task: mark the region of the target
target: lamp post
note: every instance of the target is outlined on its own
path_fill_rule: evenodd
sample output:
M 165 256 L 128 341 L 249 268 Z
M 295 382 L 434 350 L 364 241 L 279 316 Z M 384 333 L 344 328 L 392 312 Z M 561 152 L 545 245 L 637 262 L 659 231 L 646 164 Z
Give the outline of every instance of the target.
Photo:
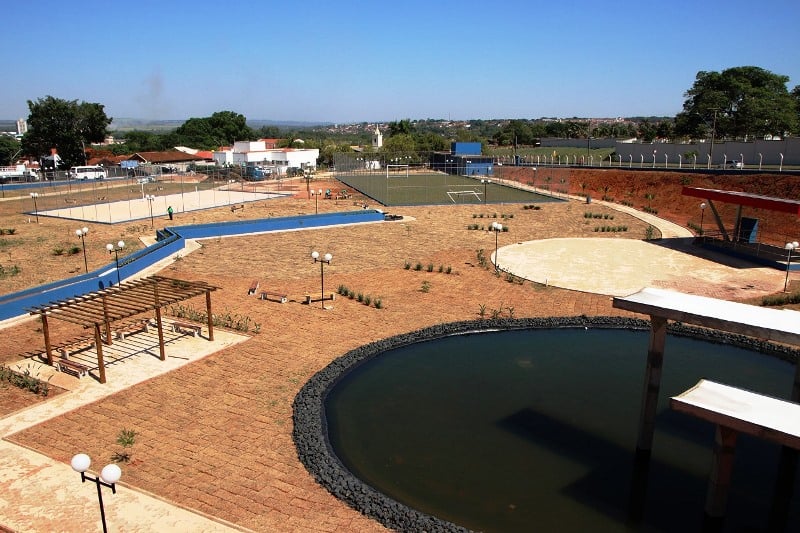
M 316 192 L 312 190 L 311 193 L 315 198 L 315 214 L 318 214 L 318 202 L 319 196 L 323 193 L 322 189 L 318 189 Z
M 326 253 L 321 259 L 319 252 L 313 250 L 311 256 L 315 263 L 320 262 L 321 283 L 321 306 L 324 310 L 324 265 L 326 264 L 330 265 L 332 259 L 332 255 L 330 253 Z
M 150 194 L 146 194 L 145 198 L 149 203 L 150 216 L 151 220 L 151 229 L 155 228 L 154 227 L 153 214 L 153 203 L 155 199 L 155 196 Z
M 784 292 L 787 292 L 789 274 L 792 256 L 792 252 L 800 247 L 800 243 L 795 241 L 793 242 L 787 242 L 784 247 L 784 248 L 788 253 L 785 279 Z
M 704 211 L 706 207 L 706 203 L 702 202 L 699 207 L 700 207 L 701 211 L 700 233 L 701 237 L 704 233 L 703 223 L 704 215 Z
M 121 278 L 119 268 L 119 264 L 118 253 L 123 249 L 125 245 L 124 241 L 120 240 L 116 246 L 110 243 L 106 245 L 106 249 L 107 249 L 109 253 L 115 253 L 115 259 L 118 281 L 118 285 L 122 284 L 121 283 Z
M 88 273 L 88 265 L 86 253 L 85 240 L 85 236 L 89 231 L 88 227 L 83 227 L 83 228 L 75 230 L 76 235 L 81 239 L 82 243 L 83 253 L 86 273 Z
M 39 223 L 38 212 L 37 199 L 39 196 L 39 194 L 35 192 L 31 192 L 33 193 L 30 193 L 30 197 L 33 199 L 35 211 L 36 220 L 37 224 Z
M 86 473 L 91 463 L 90 457 L 83 453 L 79 453 L 72 458 L 71 463 L 73 470 L 80 473 L 82 483 L 88 481 L 94 482 L 96 485 L 103 528 L 104 533 L 108 531 L 106 523 L 101 487 L 111 488 L 112 493 L 116 493 L 115 483 L 120 479 L 122 473 L 120 467 L 115 464 L 108 464 L 102 470 L 99 476 L 91 476 Z
M 491 230 L 495 232 L 495 271 L 499 270 L 498 242 L 498 235 L 503 229 L 503 225 L 497 222 L 493 222 L 491 226 Z
M 486 204 L 487 202 L 487 186 L 489 182 L 489 179 L 481 179 L 481 183 L 483 184 L 484 188 L 484 192 L 483 203 Z

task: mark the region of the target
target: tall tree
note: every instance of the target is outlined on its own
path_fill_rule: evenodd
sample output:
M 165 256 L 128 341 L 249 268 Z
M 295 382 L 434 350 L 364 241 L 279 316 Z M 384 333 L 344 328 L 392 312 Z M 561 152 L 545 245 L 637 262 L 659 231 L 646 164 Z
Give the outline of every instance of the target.
M 20 146 L 20 142 L 10 136 L 0 135 L 0 166 L 13 165 L 14 161 L 21 151 Z
M 798 122 L 796 99 L 792 98 L 787 88 L 789 78 L 754 66 L 733 67 L 721 72 L 699 72 L 691 89 L 686 92 L 683 111 L 676 116 L 676 133 L 680 135 L 697 136 L 709 136 L 713 129 L 715 137 L 730 138 L 760 137 L 769 134 L 782 136 L 796 130 Z
M 404 119 L 397 122 L 390 122 L 388 125 L 388 132 L 390 137 L 396 135 L 409 135 L 413 133 L 414 129 L 409 119 Z
M 183 143 L 196 148 L 215 149 L 222 145 L 229 145 L 238 140 L 251 140 L 255 138 L 255 134 L 251 128 L 246 125 L 246 119 L 243 115 L 230 111 L 214 112 L 211 117 L 199 118 L 190 118 L 175 131 Z
M 86 145 L 104 140 L 111 118 L 107 117 L 101 104 L 65 100 L 48 96 L 34 101 L 27 101 L 30 113 L 28 119 L 28 132 L 23 136 L 22 147 L 25 154 L 37 158 L 49 155 L 52 148 L 57 150 L 66 167 L 84 163 Z

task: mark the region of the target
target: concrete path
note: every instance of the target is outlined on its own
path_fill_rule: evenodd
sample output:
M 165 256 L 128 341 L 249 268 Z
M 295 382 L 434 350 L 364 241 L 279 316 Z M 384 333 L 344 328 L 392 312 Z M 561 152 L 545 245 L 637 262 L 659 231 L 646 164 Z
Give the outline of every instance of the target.
M 97 491 L 93 483 L 81 483 L 79 474 L 73 471 L 68 463 L 60 462 L 4 440 L 0 440 L 0 524 L 15 531 L 34 532 L 54 531 L 71 532 L 102 531 Z M 129 336 L 127 341 L 138 346 L 150 344 L 153 348 L 106 367 L 107 384 L 101 384 L 91 377 L 76 378 L 56 371 L 50 366 L 30 361 L 20 363 L 23 368 L 33 366 L 31 373 L 51 378 L 51 384 L 67 389 L 65 393 L 0 420 L 0 435 L 2 439 L 26 428 L 93 402 L 156 376 L 170 371 L 245 340 L 246 336 L 215 329 L 215 341 L 165 331 L 167 359 L 159 360 L 157 333 L 153 331 Z M 125 465 L 121 463 L 122 475 L 115 495 L 107 488 L 102 489 L 107 524 L 110 531 L 143 532 L 227 532 L 244 530 L 215 518 L 204 516 L 125 485 Z M 104 457 L 96 459 L 89 469 L 95 476 L 109 461 Z M 86 357 L 97 356 L 90 350 L 81 354 Z M 127 342 L 117 340 L 114 346 Z
M 774 293 L 783 288 L 783 274 L 774 268 L 761 267 L 702 249 L 692 245 L 693 235 L 688 229 L 650 214 L 617 204 L 605 202 L 595 202 L 613 209 L 627 213 L 652 225 L 660 231 L 662 238 L 650 241 L 609 237 L 584 239 L 548 239 L 517 243 L 500 248 L 492 260 L 501 270 L 540 284 L 612 296 L 626 296 L 647 287 L 668 288 L 727 299 L 737 299 Z

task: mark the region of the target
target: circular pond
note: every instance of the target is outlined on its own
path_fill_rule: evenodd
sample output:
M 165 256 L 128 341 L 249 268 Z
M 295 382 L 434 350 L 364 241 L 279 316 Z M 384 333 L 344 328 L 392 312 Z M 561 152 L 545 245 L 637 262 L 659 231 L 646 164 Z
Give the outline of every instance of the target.
M 340 358 L 310 381 L 295 401 L 295 438 L 301 460 L 331 492 L 384 524 L 397 529 L 512 531 L 545 530 L 623 531 L 638 530 L 677 531 L 700 528 L 711 460 L 714 428 L 711 424 L 668 410 L 668 399 L 705 378 L 785 399 L 791 389 L 793 364 L 749 349 L 685 336 L 687 328 L 674 329 L 667 342 L 653 453 L 646 469 L 635 468 L 634 452 L 648 339 L 647 322 L 619 319 L 564 319 L 557 321 L 514 321 L 512 330 L 465 333 L 487 322 L 447 325 L 369 345 Z M 733 486 L 729 499 L 728 524 L 762 530 L 768 521 L 779 452 L 777 446 L 741 435 L 737 444 Z M 800 521 L 796 504 L 789 519 L 794 528 Z M 712 333 L 714 341 L 730 341 L 738 338 Z

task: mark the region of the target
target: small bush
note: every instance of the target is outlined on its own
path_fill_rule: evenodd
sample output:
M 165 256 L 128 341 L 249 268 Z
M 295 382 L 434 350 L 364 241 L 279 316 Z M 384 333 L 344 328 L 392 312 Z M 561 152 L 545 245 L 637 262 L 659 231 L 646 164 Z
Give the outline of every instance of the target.
M 359 302 L 363 302 L 364 298 L 364 297 L 363 293 L 359 292 L 358 292 L 356 296 L 356 300 Z
M 58 247 L 53 249 L 53 255 L 59 256 L 64 255 L 66 249 Z
M 370 306 L 372 302 L 372 297 L 369 295 L 365 295 L 363 304 L 364 303 L 366 306 Z
M 423 267 L 421 263 L 419 262 L 417 262 L 414 267 L 414 270 L 417 271 L 421 271 Z
M 422 282 L 421 288 L 421 292 L 426 293 L 430 292 L 431 286 L 431 285 L 429 281 L 426 280 Z
M 410 262 L 406 261 L 404 264 L 404 268 L 405 270 L 409 270 L 411 267 L 411 266 Z
M 445 270 L 446 275 L 447 274 L 451 274 L 452 272 L 452 268 L 451 266 L 447 266 Z
M 374 301 L 374 307 L 377 309 L 381 309 L 383 306 L 382 299 L 380 298 L 376 298 Z
M 434 266 L 432 263 L 428 263 L 426 268 L 427 272 L 433 272 L 434 268 Z

